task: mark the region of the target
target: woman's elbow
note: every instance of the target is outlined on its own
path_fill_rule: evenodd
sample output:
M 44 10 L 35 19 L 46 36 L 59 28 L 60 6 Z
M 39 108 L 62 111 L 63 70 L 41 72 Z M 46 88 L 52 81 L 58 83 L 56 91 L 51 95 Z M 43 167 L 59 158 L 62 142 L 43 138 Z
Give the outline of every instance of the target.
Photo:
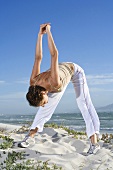
M 58 54 L 58 50 L 56 48 L 55 52 L 57 56 Z
M 58 55 L 58 50 L 56 49 L 51 53 L 52 57 L 57 57 Z

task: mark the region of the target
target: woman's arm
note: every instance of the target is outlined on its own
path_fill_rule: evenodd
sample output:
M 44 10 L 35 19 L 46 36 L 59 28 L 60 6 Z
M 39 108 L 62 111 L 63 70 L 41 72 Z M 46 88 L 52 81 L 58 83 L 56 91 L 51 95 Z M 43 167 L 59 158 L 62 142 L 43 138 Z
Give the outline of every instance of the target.
M 32 73 L 30 79 L 30 85 L 33 85 L 36 77 L 39 73 L 40 75 L 40 67 L 42 59 L 42 39 L 43 35 L 39 34 L 38 33 L 38 37 L 36 45 L 35 59 L 34 64 L 32 71 Z
M 46 32 L 46 25 L 48 24 L 42 24 L 40 27 L 40 31 L 39 31 L 36 45 L 35 58 L 34 65 L 32 71 L 32 73 L 30 79 L 30 85 L 33 85 L 35 81 L 36 76 L 39 74 L 40 74 L 40 67 L 42 59 L 42 42 L 43 34 L 47 33 Z
M 51 26 L 50 28 L 50 25 L 48 25 L 47 24 L 46 29 L 48 40 L 48 44 L 51 56 L 51 73 L 52 85 L 56 87 L 60 85 L 59 69 L 58 62 L 58 51 L 54 42 L 51 31 L 50 30 Z

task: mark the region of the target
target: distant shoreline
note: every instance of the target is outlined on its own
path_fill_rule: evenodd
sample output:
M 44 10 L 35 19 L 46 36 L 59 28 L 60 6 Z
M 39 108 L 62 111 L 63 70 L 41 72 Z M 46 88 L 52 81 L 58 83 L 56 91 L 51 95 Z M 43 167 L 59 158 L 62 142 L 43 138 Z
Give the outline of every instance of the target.
M 74 129 L 76 131 L 85 131 L 86 126 L 82 116 L 81 113 L 54 113 L 52 117 L 47 123 L 51 123 L 53 122 L 59 125 L 61 125 L 71 128 L 69 129 Z M 0 117 L 0 123 L 4 123 L 14 125 L 20 125 L 20 126 L 30 123 L 28 122 L 32 123 L 35 116 L 35 114 L 23 114 L 19 115 L 9 114 L 5 115 L 1 114 Z M 113 133 L 113 112 L 111 113 L 107 112 L 105 113 L 99 112 L 98 115 L 99 115 L 100 123 L 100 133 Z

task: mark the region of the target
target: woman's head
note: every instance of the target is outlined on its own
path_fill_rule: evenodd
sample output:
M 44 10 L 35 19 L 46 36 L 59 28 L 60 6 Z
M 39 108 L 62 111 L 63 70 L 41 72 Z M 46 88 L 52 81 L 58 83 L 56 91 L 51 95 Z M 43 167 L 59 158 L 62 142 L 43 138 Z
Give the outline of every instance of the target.
M 43 87 L 36 85 L 34 86 L 30 86 L 27 95 L 26 93 L 26 98 L 31 106 L 35 106 L 36 107 L 40 106 L 44 106 L 44 103 L 45 105 L 48 101 L 48 98 L 47 93 L 48 93 L 46 89 Z

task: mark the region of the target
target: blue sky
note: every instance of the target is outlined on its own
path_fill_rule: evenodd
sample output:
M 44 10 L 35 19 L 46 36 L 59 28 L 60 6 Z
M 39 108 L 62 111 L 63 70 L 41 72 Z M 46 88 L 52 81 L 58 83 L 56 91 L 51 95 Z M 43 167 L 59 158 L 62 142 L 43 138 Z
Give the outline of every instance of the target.
M 26 93 L 29 85 L 29 80 L 34 60 L 36 39 L 39 29 L 39 25 L 46 22 L 50 22 L 52 27 L 51 28 L 55 42 L 59 52 L 59 62 L 66 61 L 71 61 L 80 65 L 85 71 L 92 100 L 95 107 L 98 107 L 113 103 L 113 32 L 113 0 L 59 0 L 55 1 L 51 0 L 9 0 L 0 0 L 0 114 L 8 114 L 15 113 L 13 114 L 33 113 L 38 109 L 29 106 L 25 98 Z M 77 107 L 74 90 L 70 83 L 56 111 L 57 112 L 64 112 L 68 111 L 73 112 Z M 43 42 L 43 59 L 41 69 L 42 72 L 50 67 L 50 56 L 48 48 L 46 35 L 44 35 Z

